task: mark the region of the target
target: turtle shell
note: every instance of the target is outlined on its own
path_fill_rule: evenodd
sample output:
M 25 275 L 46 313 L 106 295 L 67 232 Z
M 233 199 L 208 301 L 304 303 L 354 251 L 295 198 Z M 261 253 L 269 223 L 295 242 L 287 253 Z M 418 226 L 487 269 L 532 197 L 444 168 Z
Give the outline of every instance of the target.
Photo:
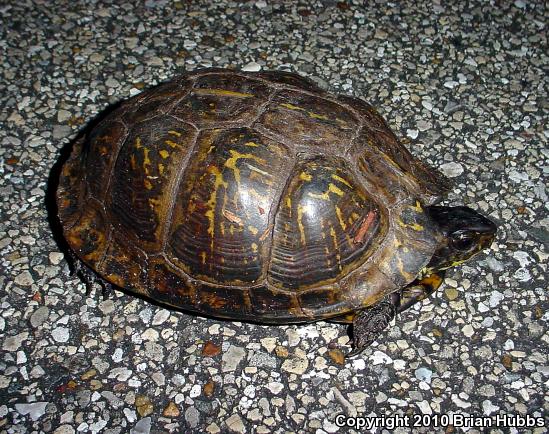
M 75 144 L 70 157 L 63 167 L 57 197 L 59 216 L 69 247 L 91 269 L 111 283 L 161 303 L 207 315 L 260 322 L 302 322 L 338 316 L 371 305 L 385 295 L 410 283 L 431 257 L 439 239 L 422 207 L 439 201 L 446 188 L 445 178 L 416 159 L 402 146 L 375 109 L 360 99 L 329 94 L 299 75 L 280 72 L 249 73 L 207 69 L 180 76 L 124 102 Z

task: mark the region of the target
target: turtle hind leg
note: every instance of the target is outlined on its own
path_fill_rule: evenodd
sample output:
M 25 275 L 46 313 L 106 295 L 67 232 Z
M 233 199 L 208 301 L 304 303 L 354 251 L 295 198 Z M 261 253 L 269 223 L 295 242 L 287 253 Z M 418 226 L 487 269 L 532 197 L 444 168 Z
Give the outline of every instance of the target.
M 72 270 L 71 275 L 76 275 L 83 281 L 86 287 L 86 296 L 89 296 L 96 284 L 100 284 L 102 291 L 102 296 L 105 301 L 107 299 L 114 294 L 114 286 L 103 278 L 84 263 L 71 251 L 70 255 L 72 263 Z
M 352 357 L 361 353 L 366 348 L 371 345 L 388 325 L 396 315 L 399 307 L 400 297 L 400 293 L 393 293 L 377 303 L 358 312 L 354 317 L 352 330 L 353 338 L 353 349 L 347 356 Z

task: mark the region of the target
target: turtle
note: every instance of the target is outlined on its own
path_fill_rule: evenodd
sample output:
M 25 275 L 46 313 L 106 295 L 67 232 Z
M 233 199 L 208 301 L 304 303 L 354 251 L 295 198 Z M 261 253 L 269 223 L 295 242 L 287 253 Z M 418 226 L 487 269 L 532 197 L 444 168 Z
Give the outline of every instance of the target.
M 107 289 L 117 288 L 160 304 L 207 317 L 267 324 L 290 324 L 328 320 L 352 325 L 352 355 L 358 354 L 376 340 L 397 314 L 432 294 L 443 282 L 445 270 L 469 259 L 491 245 L 497 230 L 495 223 L 469 207 L 439 205 L 452 185 L 444 175 L 410 154 L 375 108 L 360 98 L 331 93 L 299 74 L 279 71 L 246 72 L 226 69 L 202 69 L 182 74 L 126 100 L 76 140 L 60 172 L 56 201 L 59 220 L 78 274 L 90 285 L 100 283 Z

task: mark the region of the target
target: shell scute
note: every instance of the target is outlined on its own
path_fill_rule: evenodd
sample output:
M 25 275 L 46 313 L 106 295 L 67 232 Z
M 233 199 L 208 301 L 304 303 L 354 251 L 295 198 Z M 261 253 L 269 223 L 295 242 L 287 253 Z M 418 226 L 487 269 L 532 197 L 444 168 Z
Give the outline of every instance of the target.
M 301 161 L 293 170 L 281 199 L 275 222 L 269 274 L 269 281 L 277 287 L 294 290 L 334 282 L 364 261 L 371 253 L 374 247 L 382 238 L 385 228 L 385 219 L 382 215 L 383 210 L 351 174 L 343 160 L 323 157 L 316 157 L 309 160 Z
M 286 141 L 306 146 L 327 148 L 350 143 L 356 131 L 360 125 L 360 121 L 348 110 L 343 106 L 335 102 L 330 101 L 319 96 L 306 94 L 296 90 L 281 90 L 275 94 L 268 106 L 257 122 L 257 126 L 280 137 L 284 137 Z
M 164 219 L 172 202 L 172 189 L 183 161 L 194 143 L 197 133 L 193 127 L 169 116 L 162 115 L 133 125 L 119 153 L 114 169 L 109 192 L 108 207 L 112 224 L 128 238 L 148 252 L 158 251 L 162 246 Z
M 213 127 L 218 128 L 224 125 L 248 125 L 259 113 L 259 108 L 266 101 L 273 90 L 267 85 L 257 80 L 251 80 L 244 77 L 219 73 L 198 76 L 188 94 L 175 105 L 171 113 L 180 119 L 191 122 L 201 128 Z
M 199 136 L 196 151 L 184 175 L 176 199 L 174 216 L 169 236 L 167 252 L 171 260 L 189 274 L 208 282 L 222 284 L 252 284 L 264 279 L 268 258 L 271 227 L 271 210 L 276 203 L 291 165 L 291 155 L 285 146 L 262 136 L 249 128 L 207 130 Z

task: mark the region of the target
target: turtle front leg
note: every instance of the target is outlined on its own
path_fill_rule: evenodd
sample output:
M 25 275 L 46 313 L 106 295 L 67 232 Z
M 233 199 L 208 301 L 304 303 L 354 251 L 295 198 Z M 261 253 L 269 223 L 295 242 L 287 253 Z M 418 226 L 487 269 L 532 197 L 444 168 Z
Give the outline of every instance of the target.
M 444 279 L 445 271 L 440 271 L 427 276 L 426 276 L 420 280 L 406 287 L 400 291 L 400 303 L 397 312 L 400 313 L 406 310 L 412 306 L 428 297 L 440 287 Z
M 349 354 L 350 357 L 359 354 L 366 348 L 373 343 L 396 315 L 406 310 L 416 303 L 421 301 L 428 297 L 440 287 L 443 281 L 444 276 L 444 272 L 442 271 L 425 277 L 399 291 L 392 294 L 376 304 L 360 311 L 354 315 L 353 322 L 353 349 Z
M 398 292 L 390 295 L 379 302 L 358 312 L 354 317 L 353 322 L 353 350 L 347 355 L 350 357 L 360 354 L 366 348 L 372 344 L 397 314 L 399 304 L 400 296 Z

